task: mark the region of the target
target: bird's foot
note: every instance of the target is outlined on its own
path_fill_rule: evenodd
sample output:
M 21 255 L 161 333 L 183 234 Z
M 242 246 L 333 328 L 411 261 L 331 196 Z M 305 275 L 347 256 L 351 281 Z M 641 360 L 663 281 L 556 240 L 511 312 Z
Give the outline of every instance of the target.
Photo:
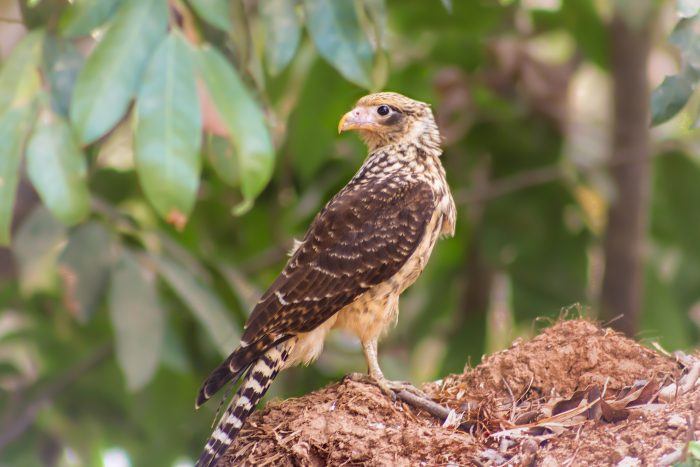
M 379 377 L 363 373 L 352 373 L 347 376 L 347 379 L 366 384 L 371 384 L 378 387 L 383 393 L 394 401 L 395 401 L 399 392 L 405 391 L 425 399 L 429 399 L 429 397 L 422 391 L 409 382 L 403 381 L 396 381 L 388 380 L 382 376 Z

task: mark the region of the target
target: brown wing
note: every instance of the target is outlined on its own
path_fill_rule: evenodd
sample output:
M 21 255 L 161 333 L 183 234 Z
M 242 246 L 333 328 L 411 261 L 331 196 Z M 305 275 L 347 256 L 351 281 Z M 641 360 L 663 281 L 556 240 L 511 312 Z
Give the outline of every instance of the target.
M 366 180 L 362 183 L 350 184 L 330 201 L 314 220 L 302 243 L 277 279 L 262 297 L 250 316 L 242 339 L 249 344 L 260 340 L 272 342 L 296 333 L 311 331 L 370 288 L 387 280 L 395 275 L 413 253 L 423 237 L 435 207 L 434 193 L 427 183 L 394 178 L 379 180 Z
M 210 374 L 201 387 L 196 404 L 200 406 L 229 381 L 238 379 L 250 364 L 263 356 L 269 349 L 297 333 L 311 331 L 370 288 L 391 278 L 411 256 L 423 237 L 435 207 L 434 193 L 427 183 L 390 178 L 383 180 L 367 180 L 351 183 L 332 199 L 314 220 L 302 243 L 281 273 L 255 307 L 248 321 L 241 343 L 224 362 Z

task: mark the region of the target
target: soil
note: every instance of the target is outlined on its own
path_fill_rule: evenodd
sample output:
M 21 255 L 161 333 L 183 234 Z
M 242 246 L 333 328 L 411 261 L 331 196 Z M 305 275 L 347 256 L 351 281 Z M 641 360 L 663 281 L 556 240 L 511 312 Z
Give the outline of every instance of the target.
M 679 353 L 670 356 L 661 350 L 652 350 L 611 330 L 585 320 L 559 321 L 528 342 L 515 341 L 510 348 L 485 358 L 478 366 L 425 385 L 422 390 L 434 401 L 451 410 L 446 422 L 399 400 L 393 401 L 373 385 L 346 380 L 297 399 L 268 403 L 265 409 L 253 414 L 225 457 L 222 465 L 322 466 L 327 465 L 484 465 L 601 466 L 672 465 L 686 458 L 688 442 L 696 438 L 696 414 L 700 408 L 700 358 Z

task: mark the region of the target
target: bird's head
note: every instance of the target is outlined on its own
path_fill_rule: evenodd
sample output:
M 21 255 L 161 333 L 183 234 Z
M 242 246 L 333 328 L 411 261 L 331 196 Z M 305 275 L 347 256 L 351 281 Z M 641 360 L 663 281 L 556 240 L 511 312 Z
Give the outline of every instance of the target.
M 339 133 L 345 131 L 354 130 L 358 132 L 371 151 L 392 144 L 421 140 L 439 145 L 440 139 L 439 132 L 429 105 L 423 102 L 417 101 L 393 92 L 382 92 L 368 95 L 360 99 L 351 111 L 347 112 L 341 119 L 338 126 Z

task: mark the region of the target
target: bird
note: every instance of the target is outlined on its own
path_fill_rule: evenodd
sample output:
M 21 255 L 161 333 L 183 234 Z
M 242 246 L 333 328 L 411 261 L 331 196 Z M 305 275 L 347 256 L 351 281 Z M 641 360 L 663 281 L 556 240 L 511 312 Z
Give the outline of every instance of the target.
M 355 175 L 316 215 L 302 240 L 296 243 L 286 265 L 257 303 L 248 319 L 239 345 L 203 382 L 196 401 L 197 409 L 229 382 L 242 381 L 208 440 L 196 465 L 200 467 L 216 466 L 241 429 L 246 420 L 280 371 L 299 364 L 309 364 L 321 354 L 326 336 L 334 327 L 345 330 L 359 339 L 368 367 L 368 378 L 387 394 L 404 388 L 406 383 L 390 381 L 384 376 L 377 359 L 377 342 L 398 319 L 399 295 L 421 275 L 439 237 L 455 235 L 456 210 L 441 160 L 441 136 L 429 104 L 392 92 L 379 92 L 362 97 L 340 120 L 337 132 L 356 131 L 368 147 L 368 155 Z

